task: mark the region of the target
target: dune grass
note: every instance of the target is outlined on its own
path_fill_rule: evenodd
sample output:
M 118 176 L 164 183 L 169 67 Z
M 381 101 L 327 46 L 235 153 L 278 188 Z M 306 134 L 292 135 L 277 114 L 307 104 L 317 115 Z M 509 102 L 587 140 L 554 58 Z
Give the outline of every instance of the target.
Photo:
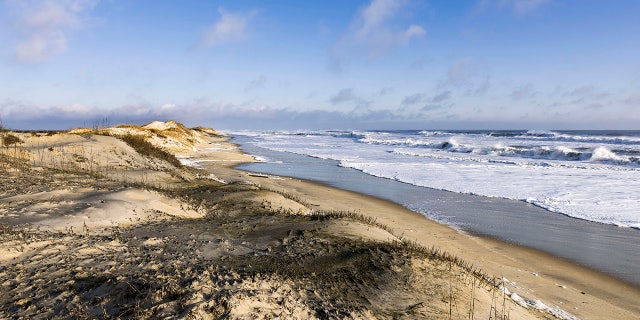
M 144 136 L 136 135 L 126 135 L 118 137 L 125 142 L 140 154 L 144 156 L 152 157 L 166 161 L 178 168 L 182 167 L 182 163 L 172 154 L 159 147 L 155 146 L 151 143 L 146 140 Z
M 3 146 L 7 147 L 13 145 L 17 144 L 22 142 L 22 140 L 16 136 L 12 134 L 3 134 L 2 138 L 2 142 Z

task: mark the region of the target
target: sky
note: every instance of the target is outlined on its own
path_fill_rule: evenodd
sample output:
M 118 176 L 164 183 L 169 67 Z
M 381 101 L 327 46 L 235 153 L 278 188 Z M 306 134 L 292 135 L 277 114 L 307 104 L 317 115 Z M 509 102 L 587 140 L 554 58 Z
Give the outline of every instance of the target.
M 61 129 L 92 125 L 98 122 L 143 124 L 152 120 L 176 120 L 192 126 L 201 125 L 228 130 L 261 129 L 640 129 L 640 0 L 561 0 L 362 0 L 311 1 L 115 0 L 0 0 L 0 120 L 4 126 L 16 129 Z

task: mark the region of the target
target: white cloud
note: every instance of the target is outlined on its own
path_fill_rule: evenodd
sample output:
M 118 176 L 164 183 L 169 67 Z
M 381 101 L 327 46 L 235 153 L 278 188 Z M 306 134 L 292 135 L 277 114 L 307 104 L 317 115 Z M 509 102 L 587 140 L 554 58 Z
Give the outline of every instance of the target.
M 402 1 L 394 0 L 371 0 L 373 1 L 357 15 L 354 24 L 353 36 L 356 41 L 367 46 L 376 53 L 380 51 L 384 51 L 395 45 L 402 44 L 407 44 L 412 38 L 424 36 L 426 32 L 424 28 L 418 25 L 413 24 L 406 28 L 399 27 L 395 27 L 393 23 L 403 5 Z
M 86 14 L 98 4 L 98 0 L 61 0 L 57 1 L 45 0 L 10 0 L 6 2 L 10 12 L 9 17 L 16 21 L 13 23 L 18 39 L 13 48 L 13 54 L 16 60 L 25 63 L 36 63 L 43 62 L 67 50 L 68 35 L 79 28 L 86 26 Z
M 408 45 L 412 39 L 420 38 L 426 36 L 426 31 L 422 26 L 415 24 L 406 25 L 400 18 L 402 13 L 406 6 L 407 1 L 395 0 L 372 0 L 368 5 L 358 12 L 352 20 L 350 29 L 346 32 L 334 46 L 331 55 L 331 62 L 330 67 L 336 71 L 340 71 L 342 63 L 353 55 L 364 49 L 370 57 L 378 57 L 385 54 L 394 47 L 402 45 Z
M 6 100 L 0 104 L 0 117 L 2 117 L 12 121 L 26 121 L 44 119 L 88 119 L 100 117 L 105 111 L 94 107 L 77 103 L 65 105 L 41 106 L 31 104 L 20 101 L 12 100 Z
M 44 61 L 67 50 L 67 41 L 63 32 L 41 32 L 32 34 L 29 38 L 19 42 L 16 46 L 14 51 L 15 57 L 18 61 L 23 62 L 35 63 Z
M 82 118 L 95 115 L 97 110 L 93 107 L 77 103 L 76 104 L 56 106 L 51 109 L 53 114 L 63 115 L 69 117 L 78 118 Z
M 245 13 L 233 13 L 225 11 L 221 6 L 218 10 L 221 18 L 212 26 L 205 31 L 201 40 L 201 45 L 207 47 L 211 47 L 229 43 L 242 41 L 248 37 L 247 30 L 247 26 L 251 20 L 257 13 L 257 11 L 253 11 Z
M 399 2 L 392 0 L 372 0 L 372 2 L 360 12 L 359 19 L 361 19 L 359 28 L 356 31 L 356 36 L 360 38 L 366 38 L 383 24 L 387 20 L 393 16 L 393 12 L 397 10 L 399 6 Z
M 404 44 L 408 43 L 411 38 L 416 37 L 421 37 L 426 35 L 426 30 L 422 27 L 418 25 L 412 25 L 403 32 L 399 38 L 400 42 Z

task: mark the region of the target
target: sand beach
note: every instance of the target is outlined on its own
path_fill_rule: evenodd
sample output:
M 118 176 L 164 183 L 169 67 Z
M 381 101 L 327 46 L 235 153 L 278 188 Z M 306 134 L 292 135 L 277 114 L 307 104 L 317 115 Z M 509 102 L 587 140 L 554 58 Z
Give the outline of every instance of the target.
M 171 120 L 139 126 L 132 125 L 53 132 L 2 132 L 3 144 L 0 151 L 0 318 L 139 318 L 242 319 L 640 319 L 640 288 L 549 254 L 493 239 L 464 234 L 391 202 L 313 182 L 286 177 L 252 173 L 233 168 L 238 164 L 255 161 L 215 130 L 201 127 L 191 129 Z

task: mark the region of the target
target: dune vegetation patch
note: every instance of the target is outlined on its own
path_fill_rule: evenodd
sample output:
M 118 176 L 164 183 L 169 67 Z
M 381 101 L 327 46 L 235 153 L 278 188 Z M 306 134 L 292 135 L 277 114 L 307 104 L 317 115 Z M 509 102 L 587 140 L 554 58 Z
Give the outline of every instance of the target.
M 6 147 L 17 144 L 23 142 L 20 138 L 12 134 L 4 134 L 2 138 L 2 145 Z
M 154 145 L 146 140 L 144 136 L 127 134 L 123 136 L 118 137 L 125 142 L 140 154 L 144 156 L 152 157 L 166 161 L 173 165 L 177 167 L 181 167 L 182 165 L 180 161 L 172 154 Z

